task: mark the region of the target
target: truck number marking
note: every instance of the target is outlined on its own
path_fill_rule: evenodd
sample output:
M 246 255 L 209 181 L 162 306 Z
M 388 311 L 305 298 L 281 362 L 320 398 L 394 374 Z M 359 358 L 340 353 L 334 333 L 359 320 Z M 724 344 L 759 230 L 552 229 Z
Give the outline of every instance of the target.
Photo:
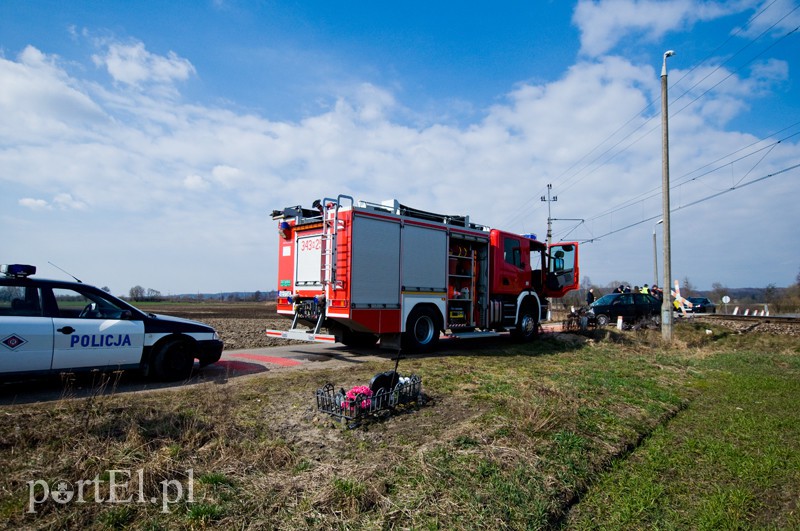
M 320 236 L 315 238 L 307 238 L 303 239 L 299 242 L 300 244 L 300 251 L 312 251 L 321 250 L 321 240 Z

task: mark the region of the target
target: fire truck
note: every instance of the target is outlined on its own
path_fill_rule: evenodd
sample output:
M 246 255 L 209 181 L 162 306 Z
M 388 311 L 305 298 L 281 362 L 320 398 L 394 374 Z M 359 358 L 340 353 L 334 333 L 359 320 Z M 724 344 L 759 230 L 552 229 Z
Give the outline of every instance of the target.
M 536 235 L 518 235 L 472 223 L 468 216 L 448 216 L 411 208 L 392 200 L 375 203 L 355 200 L 347 194 L 315 201 L 311 208 L 294 206 L 271 212 L 279 225 L 277 313 L 292 319 L 290 330 L 266 330 L 269 337 L 318 342 L 339 342 L 353 347 L 374 345 L 420 352 L 433 349 L 441 337 L 468 338 L 509 333 L 524 342 L 536 338 L 540 323 L 549 317 L 549 298 L 559 298 L 579 286 L 578 243 L 564 242 L 549 245 L 536 239 Z

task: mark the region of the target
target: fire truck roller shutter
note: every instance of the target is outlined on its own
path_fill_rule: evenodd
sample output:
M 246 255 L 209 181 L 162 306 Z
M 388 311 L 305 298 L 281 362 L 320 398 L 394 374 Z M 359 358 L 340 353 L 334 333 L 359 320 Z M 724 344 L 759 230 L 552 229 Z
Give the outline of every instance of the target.
M 447 239 L 446 231 L 406 224 L 402 231 L 402 279 L 403 291 L 438 291 L 445 292 L 447 283 L 446 276 L 448 264 Z
M 400 300 L 400 223 L 362 216 L 354 216 L 352 225 L 351 290 L 352 308 L 376 306 L 399 308 Z

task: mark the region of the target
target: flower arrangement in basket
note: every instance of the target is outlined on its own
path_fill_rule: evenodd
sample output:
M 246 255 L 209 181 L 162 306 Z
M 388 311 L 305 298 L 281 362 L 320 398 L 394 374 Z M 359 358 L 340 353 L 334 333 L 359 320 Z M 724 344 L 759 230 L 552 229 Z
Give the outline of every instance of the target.
M 321 388 L 316 391 L 317 409 L 341 419 L 353 420 L 391 410 L 398 406 L 414 402 L 422 406 L 425 401 L 421 386 L 421 377 L 414 375 L 403 377 L 395 371 L 387 371 L 375 375 L 369 385 L 356 385 L 346 392 L 343 387 L 336 391 L 333 383 L 327 383 Z
M 344 400 L 341 401 L 340 406 L 343 411 L 354 413 L 363 410 L 368 410 L 371 404 L 371 398 L 374 392 L 367 386 L 361 385 L 363 386 L 355 386 L 345 393 Z

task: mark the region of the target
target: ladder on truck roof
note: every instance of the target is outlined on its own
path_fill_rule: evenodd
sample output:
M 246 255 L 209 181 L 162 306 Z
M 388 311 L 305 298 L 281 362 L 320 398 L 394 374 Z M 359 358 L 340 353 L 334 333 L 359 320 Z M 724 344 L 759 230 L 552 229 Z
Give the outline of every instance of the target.
M 348 200 L 352 209 L 355 200 L 350 196 L 341 194 L 336 199 L 326 198 L 322 201 L 322 211 L 323 229 L 321 237 L 321 283 L 326 296 L 330 298 L 331 292 L 343 287 L 342 281 L 337 279 L 337 235 L 340 223 L 338 216 L 343 200 Z
M 366 208 L 371 210 L 391 213 L 395 215 L 402 216 L 456 226 L 479 230 L 488 231 L 489 227 L 470 222 L 469 215 L 446 215 L 418 209 L 412 208 L 402 204 L 397 199 L 390 199 L 380 203 L 376 203 L 364 201 L 359 201 L 359 207 Z

